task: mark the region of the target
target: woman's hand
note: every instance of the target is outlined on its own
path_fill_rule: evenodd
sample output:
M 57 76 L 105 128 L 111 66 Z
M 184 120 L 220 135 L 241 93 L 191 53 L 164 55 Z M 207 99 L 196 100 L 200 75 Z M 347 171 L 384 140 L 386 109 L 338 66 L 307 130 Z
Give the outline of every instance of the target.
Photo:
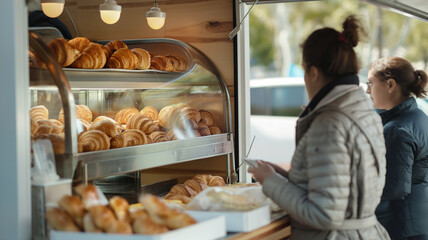
M 257 160 L 257 167 L 250 167 L 248 168 L 248 172 L 252 174 L 255 179 L 262 184 L 267 177 L 276 172 L 273 166 L 265 161 Z
M 262 162 L 270 165 L 274 168 L 276 172 L 286 178 L 288 178 L 288 171 L 282 167 L 276 164 L 270 162 L 262 161 Z

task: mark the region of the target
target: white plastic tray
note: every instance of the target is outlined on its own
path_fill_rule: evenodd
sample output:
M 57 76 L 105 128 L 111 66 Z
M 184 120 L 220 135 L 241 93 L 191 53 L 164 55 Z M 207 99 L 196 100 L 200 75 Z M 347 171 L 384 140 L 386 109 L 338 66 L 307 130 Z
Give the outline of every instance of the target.
M 99 233 L 86 233 L 82 232 L 76 233 L 70 232 L 50 231 L 50 240 L 125 240 L 186 240 L 191 239 L 206 240 L 222 238 L 226 236 L 225 220 L 224 216 L 201 216 L 188 213 L 198 221 L 198 223 L 187 227 L 167 232 L 168 233 L 153 235 L 145 235 L 139 234 L 127 235 Z
M 241 212 L 229 212 L 207 211 L 185 211 L 189 214 L 196 217 L 200 217 L 207 218 L 211 217 L 224 216 L 226 220 L 226 230 L 229 232 L 249 232 L 266 225 L 270 223 L 271 219 L 270 213 L 270 209 L 268 205 L 249 211 Z

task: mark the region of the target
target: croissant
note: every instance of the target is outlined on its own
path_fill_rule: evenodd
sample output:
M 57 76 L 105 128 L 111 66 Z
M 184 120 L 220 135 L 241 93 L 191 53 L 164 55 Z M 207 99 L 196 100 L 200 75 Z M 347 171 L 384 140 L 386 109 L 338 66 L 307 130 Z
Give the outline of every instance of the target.
M 117 221 L 112 211 L 107 207 L 103 205 L 95 205 L 89 208 L 89 212 L 96 227 L 105 231 L 107 231 L 110 225 Z
M 35 137 L 46 134 L 54 134 L 58 135 L 62 132 L 63 128 L 57 126 L 57 125 L 49 123 L 43 123 L 39 125 L 34 135 Z
M 102 150 L 106 150 L 110 148 L 110 140 L 108 136 L 103 132 L 98 130 L 88 130 L 90 131 L 83 132 L 79 134 L 78 138 L 78 142 L 82 144 L 83 146 L 83 152 L 95 151 Z
M 210 129 L 209 128 L 206 124 L 202 123 L 199 123 L 198 126 L 198 130 L 201 136 L 206 136 L 211 135 Z
M 190 106 L 188 108 L 187 106 L 183 108 L 182 107 L 181 112 L 185 118 L 189 120 L 192 127 L 192 128 L 197 129 L 198 127 L 198 125 L 196 125 L 200 122 L 201 118 L 201 115 L 199 110 L 195 108 Z
M 149 134 L 149 138 L 151 139 L 151 142 L 156 143 L 170 141 L 169 137 L 168 136 L 165 132 L 158 131 L 154 131 L 156 132 L 153 132 Z
M 190 187 L 184 184 L 176 184 L 171 188 L 169 193 L 177 194 L 182 195 L 189 197 L 193 197 L 197 195 L 198 192 L 195 191 Z
M 132 228 L 129 222 L 114 220 L 116 221 L 111 221 L 106 230 L 107 233 L 126 234 L 132 234 Z
M 91 125 L 89 122 L 83 119 L 78 119 L 76 127 L 79 133 L 82 132 L 88 131 Z
M 79 228 L 75 225 L 71 217 L 63 210 L 56 208 L 49 208 L 46 212 L 46 218 L 49 223 L 55 230 L 61 231 L 80 232 Z
M 134 114 L 138 114 L 139 112 L 140 111 L 136 108 L 132 108 L 134 107 L 130 108 L 126 108 L 121 110 L 115 115 L 114 120 L 118 122 L 120 124 L 126 124 L 129 118 Z
M 74 190 L 76 193 L 76 194 L 80 196 L 85 207 L 87 209 L 92 205 L 98 203 L 99 199 L 99 198 L 96 187 L 94 185 L 90 184 L 86 185 L 82 184 L 80 184 L 74 188 Z
M 48 45 L 51 50 L 56 57 L 58 61 L 61 66 L 66 67 L 70 65 L 77 59 L 81 56 L 81 55 L 80 51 L 74 48 L 69 44 L 67 40 L 63 39 L 53 39 Z
M 119 148 L 126 147 L 127 146 L 127 142 L 125 140 L 125 136 L 122 134 L 118 134 L 120 135 L 115 136 L 110 139 L 110 146 L 113 150 L 115 148 Z
M 76 118 L 78 119 L 82 119 L 88 122 L 88 123 L 92 121 L 92 113 L 88 106 L 84 105 L 75 105 L 76 111 Z M 62 107 L 61 109 L 58 116 L 58 120 L 63 123 L 64 123 L 64 113 Z
M 124 135 L 125 139 L 126 145 L 129 146 L 141 145 L 150 143 L 150 141 L 146 134 L 143 132 L 139 130 L 133 129 L 126 129 L 122 134 Z
M 115 120 L 109 117 L 105 116 L 99 116 L 95 118 L 92 122 L 92 124 L 94 124 L 99 121 L 105 120 L 109 120 L 113 122 L 118 124 Z
M 170 72 L 174 70 L 174 68 L 171 62 L 167 57 L 163 56 L 154 56 L 151 60 L 150 70 L 151 69 L 163 71 L 170 71 Z
M 158 116 L 159 122 L 162 127 L 169 129 L 173 128 L 175 124 L 179 122 L 180 116 L 180 111 L 182 111 L 178 107 L 173 105 L 169 105 L 161 109 Z
M 140 112 L 140 114 L 147 118 L 148 118 L 153 121 L 158 119 L 159 111 L 155 108 L 151 106 L 145 106 Z
M 187 65 L 185 61 L 180 57 L 176 56 L 166 56 L 171 62 L 173 66 L 173 71 L 176 72 L 182 72 L 186 70 L 187 69 Z
M 138 59 L 132 51 L 127 48 L 120 48 L 114 52 L 108 60 L 107 63 L 107 68 L 126 69 L 135 69 L 137 65 L 138 61 Z
M 103 132 L 110 138 L 116 136 L 120 133 L 120 130 L 118 128 L 117 124 L 116 124 L 112 121 L 108 119 L 103 119 L 105 120 L 101 120 L 94 123 L 90 126 L 89 130 L 98 130 Z
M 201 118 L 200 122 L 206 124 L 208 127 L 213 125 L 214 122 L 213 115 L 209 112 L 205 110 L 200 110 Z
M 45 120 L 49 118 L 49 114 L 48 110 L 45 106 L 41 105 L 39 105 L 31 108 L 30 112 L 30 116 L 34 121 Z
M 79 58 L 71 64 L 71 67 L 75 68 L 92 69 L 99 69 L 103 68 L 106 63 L 107 59 L 105 54 L 100 44 L 94 43 L 90 43 L 84 50 Z
M 38 125 L 37 121 L 33 120 L 33 118 L 30 118 L 30 123 L 31 135 L 32 139 L 34 137 L 38 127 Z
M 197 175 L 192 178 L 193 179 L 201 183 L 205 184 L 209 186 L 225 186 L 225 182 L 223 178 L 220 176 L 214 176 L 206 174 L 200 174 L 202 175 Z
M 80 51 L 81 52 L 83 52 L 87 46 L 91 43 L 90 40 L 85 37 L 77 37 L 68 41 L 69 44 L 74 48 Z
M 118 196 L 114 196 L 109 200 L 109 204 L 110 206 L 113 210 L 116 216 L 119 221 L 130 221 L 129 203 L 123 198 Z
M 86 213 L 83 218 L 83 228 L 85 232 L 89 232 L 102 233 L 102 230 L 95 226 L 95 223 L 94 223 L 90 214 L 91 213 Z
M 64 125 L 58 120 L 54 119 L 44 119 L 42 120 L 38 120 L 37 123 L 39 125 L 47 124 L 52 125 L 56 125 L 54 126 L 60 127 Z
M 106 52 L 107 54 L 107 58 L 110 58 L 113 53 L 117 50 L 121 48 L 128 48 L 126 44 L 123 41 L 119 40 L 115 40 L 111 41 L 105 45 Z
M 197 181 L 193 179 L 189 179 L 184 182 L 184 186 L 185 185 L 191 188 L 194 192 L 198 193 L 202 191 L 208 187 L 209 186 L 205 184 Z
M 65 142 L 63 137 L 56 134 L 44 134 L 37 136 L 36 139 L 48 139 L 51 141 L 53 150 L 55 154 L 64 154 L 65 152 Z
M 211 126 L 210 125 L 209 130 L 211 134 L 211 135 L 220 134 L 222 133 L 220 128 L 219 128 L 215 126 Z
M 158 234 L 163 233 L 169 231 L 169 229 L 164 225 L 162 225 L 153 220 L 146 211 L 145 211 L 141 209 L 136 211 L 132 214 L 134 220 L 133 223 L 133 229 L 135 233 L 140 234 Z
M 136 68 L 139 69 L 144 70 L 149 69 L 151 60 L 151 56 L 150 55 L 146 50 L 139 48 L 133 48 L 135 49 L 131 49 L 131 50 L 137 58 L 138 61 L 137 62 Z
M 184 204 L 188 204 L 192 199 L 189 197 L 179 194 L 172 193 L 168 193 L 164 198 L 164 199 L 169 200 L 178 200 L 182 202 Z
M 81 199 L 76 196 L 72 195 L 64 195 L 58 202 L 59 207 L 69 214 L 75 222 L 76 223 L 81 227 L 83 227 L 83 217 L 85 213 L 85 209 Z
M 149 119 L 140 114 L 133 114 L 128 120 L 126 125 L 126 129 L 137 129 L 142 131 L 146 134 L 150 134 L 157 131 L 160 131 L 159 125 L 158 125 L 154 123 Z

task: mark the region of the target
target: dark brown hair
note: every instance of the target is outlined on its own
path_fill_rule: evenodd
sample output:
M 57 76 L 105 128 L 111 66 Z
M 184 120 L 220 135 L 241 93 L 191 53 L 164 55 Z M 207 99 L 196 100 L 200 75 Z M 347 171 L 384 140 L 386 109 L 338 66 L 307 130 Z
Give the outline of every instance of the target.
M 360 33 L 365 34 L 360 22 L 354 15 L 350 15 L 342 24 L 344 30 L 341 32 L 331 28 L 323 28 L 315 31 L 306 39 L 302 45 L 303 51 L 303 61 L 306 68 L 313 66 L 318 68 L 328 77 L 335 77 L 352 74 L 357 74 L 359 69 L 357 57 L 353 47 L 357 46 L 360 39 Z
M 412 92 L 416 97 L 423 98 L 428 94 L 424 89 L 427 83 L 427 74 L 422 70 L 417 70 L 415 71 L 411 63 L 404 59 L 399 57 L 386 57 L 377 60 L 371 63 L 370 66 L 369 71 L 372 71 L 373 75 L 381 80 L 387 81 L 389 79 L 394 79 L 401 87 L 401 91 L 404 96 L 409 96 Z

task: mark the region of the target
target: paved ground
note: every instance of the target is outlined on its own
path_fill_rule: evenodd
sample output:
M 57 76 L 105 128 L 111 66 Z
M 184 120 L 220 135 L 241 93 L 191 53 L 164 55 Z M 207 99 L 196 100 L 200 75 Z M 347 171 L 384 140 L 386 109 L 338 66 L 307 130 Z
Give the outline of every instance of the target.
M 256 136 L 249 158 L 255 158 L 273 162 L 279 164 L 288 170 L 295 147 L 295 126 L 297 117 L 260 116 L 251 116 L 251 136 Z

